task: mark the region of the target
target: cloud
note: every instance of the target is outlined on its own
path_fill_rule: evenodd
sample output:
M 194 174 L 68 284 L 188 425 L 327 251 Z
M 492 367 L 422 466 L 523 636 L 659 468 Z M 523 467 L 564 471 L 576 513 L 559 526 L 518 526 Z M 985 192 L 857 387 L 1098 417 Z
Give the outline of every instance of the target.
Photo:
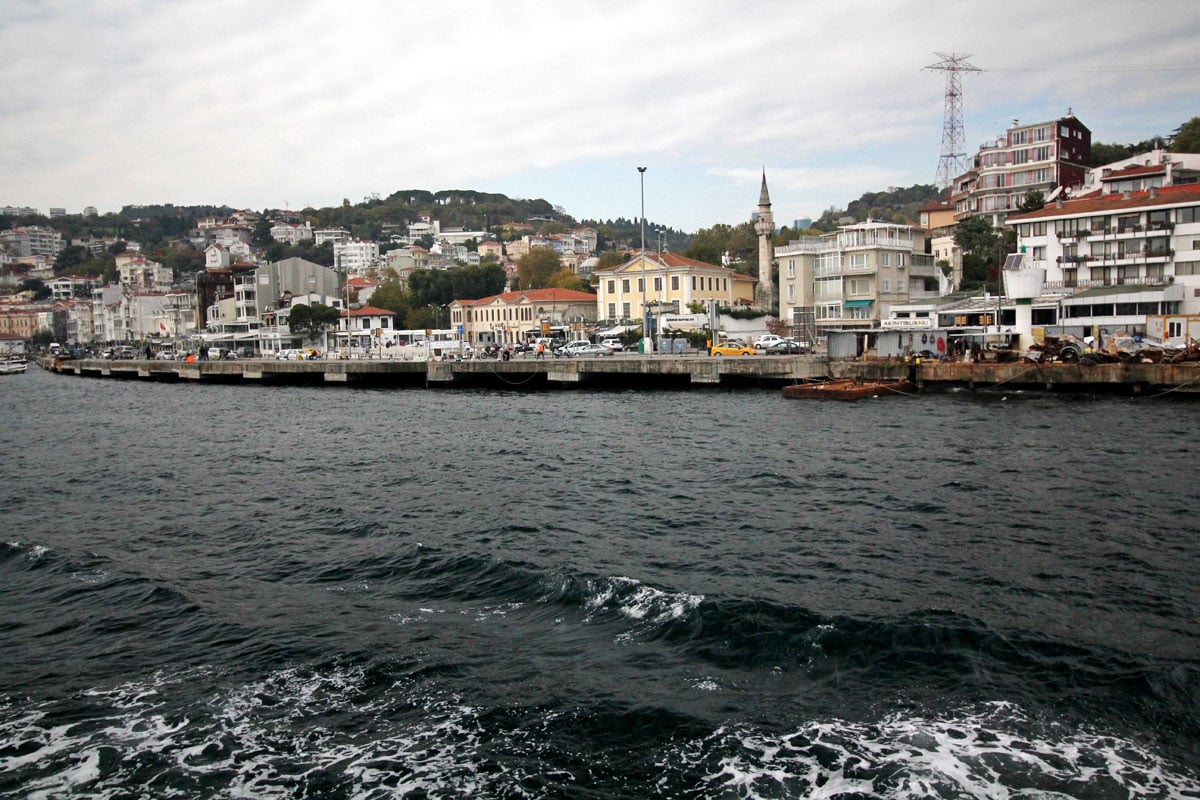
M 222 203 L 254 207 L 329 203 L 402 188 L 477 188 L 549 199 L 578 217 L 628 216 L 628 167 L 652 163 L 662 191 L 674 192 L 667 223 L 688 229 L 744 219 L 752 207 L 762 166 L 767 165 L 778 217 L 807 215 L 889 185 L 932 181 L 940 145 L 944 75 L 921 70 L 938 59 L 933 50 L 967 51 L 985 72 L 963 78 L 968 148 L 1000 133 L 1012 119 L 1052 119 L 1072 108 L 1101 141 L 1133 141 L 1169 131 L 1193 115 L 1200 27 L 1194 4 L 1169 0 L 1143 8 L 1109 0 L 1048 4 L 1014 0 L 1001 9 L 939 0 L 925 4 L 846 2 L 638 2 L 485 3 L 301 2 L 20 2 L 10 3 L 0 35 L 8 76 L 0 114 L 8 140 L 0 158 L 4 195 L 0 203 L 114 210 L 130 202 Z

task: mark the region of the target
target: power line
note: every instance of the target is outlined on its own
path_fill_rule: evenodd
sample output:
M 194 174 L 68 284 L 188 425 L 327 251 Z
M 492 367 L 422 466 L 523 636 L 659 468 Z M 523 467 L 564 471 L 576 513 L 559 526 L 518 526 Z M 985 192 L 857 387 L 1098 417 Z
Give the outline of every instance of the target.
M 968 62 L 969 54 L 935 52 L 942 60 L 923 69 L 946 72 L 946 84 L 944 110 L 944 123 L 941 152 L 935 182 L 942 189 L 949 187 L 954 179 L 965 170 L 966 156 L 964 149 L 964 132 L 962 116 L 961 83 L 959 73 L 984 71 Z
M 1140 72 L 1175 72 L 1200 71 L 1200 65 L 1192 66 L 1160 66 L 1108 67 L 1104 66 L 1092 67 L 989 67 L 984 71 L 991 72 L 1047 72 L 1101 73 L 1108 72 L 1117 73 Z

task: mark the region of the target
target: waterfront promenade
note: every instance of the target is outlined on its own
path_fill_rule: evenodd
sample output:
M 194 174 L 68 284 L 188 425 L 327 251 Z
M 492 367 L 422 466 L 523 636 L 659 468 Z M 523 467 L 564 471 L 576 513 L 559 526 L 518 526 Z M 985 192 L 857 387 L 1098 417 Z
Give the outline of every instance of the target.
M 1166 392 L 1200 394 L 1200 363 L 1160 364 L 1126 363 L 972 363 L 927 361 L 917 365 L 895 360 L 828 360 L 815 355 L 727 357 L 628 354 L 611 357 L 577 359 L 451 360 L 437 361 L 372 359 L 289 361 L 266 359 L 188 362 L 157 360 L 39 359 L 41 366 L 56 373 L 86 377 L 172 381 L 255 382 L 265 384 L 308 384 L 470 388 L 674 388 L 728 386 L 775 388 L 801 381 L 848 377 L 877 378 L 910 378 L 922 391 L 961 386 L 968 389 L 1001 387 L 1110 392 L 1138 395 Z

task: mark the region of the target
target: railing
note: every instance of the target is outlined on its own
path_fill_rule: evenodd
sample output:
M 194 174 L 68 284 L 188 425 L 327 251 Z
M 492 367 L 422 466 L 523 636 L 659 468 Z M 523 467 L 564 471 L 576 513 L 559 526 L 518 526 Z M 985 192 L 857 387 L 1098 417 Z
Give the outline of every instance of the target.
M 1090 288 L 1121 285 L 1150 286 L 1163 286 L 1173 283 L 1173 277 L 1118 277 L 1099 279 L 1069 279 L 1061 281 L 1045 281 L 1043 285 L 1044 290 L 1071 288 Z

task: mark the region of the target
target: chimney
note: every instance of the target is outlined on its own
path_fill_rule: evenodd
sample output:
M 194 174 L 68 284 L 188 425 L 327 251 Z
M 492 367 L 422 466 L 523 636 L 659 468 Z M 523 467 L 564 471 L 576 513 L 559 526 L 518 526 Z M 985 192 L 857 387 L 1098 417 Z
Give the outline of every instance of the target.
M 1149 190 L 1149 198 L 1154 200 L 1157 196 L 1157 186 L 1151 186 Z
M 1055 204 L 1055 208 L 1060 209 L 1063 207 L 1063 201 L 1061 197 L 1061 196 L 1056 199 Z
M 1129 190 L 1125 190 L 1122 195 L 1123 199 L 1127 200 L 1131 199 L 1131 191 Z

